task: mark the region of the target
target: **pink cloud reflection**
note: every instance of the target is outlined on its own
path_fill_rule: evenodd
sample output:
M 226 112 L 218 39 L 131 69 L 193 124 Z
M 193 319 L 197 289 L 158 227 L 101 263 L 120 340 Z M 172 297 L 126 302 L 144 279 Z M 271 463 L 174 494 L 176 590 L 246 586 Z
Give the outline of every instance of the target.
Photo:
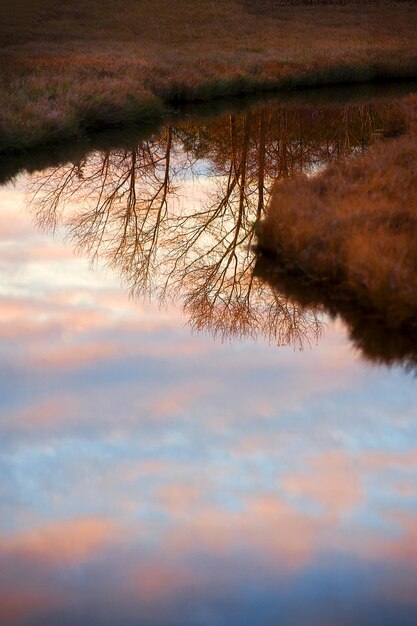
M 117 537 L 117 527 L 114 522 L 96 517 L 89 517 L 66 521 L 52 522 L 44 526 L 19 533 L 0 538 L 0 556 L 22 556 L 30 560 L 35 560 L 48 563 L 63 565 L 73 565 L 79 563 L 101 549 L 105 545 Z
M 326 453 L 311 459 L 305 471 L 285 476 L 281 483 L 283 488 L 290 494 L 306 497 L 318 503 L 328 515 L 335 518 L 361 504 L 364 498 L 363 490 L 360 478 L 351 459 L 344 451 Z

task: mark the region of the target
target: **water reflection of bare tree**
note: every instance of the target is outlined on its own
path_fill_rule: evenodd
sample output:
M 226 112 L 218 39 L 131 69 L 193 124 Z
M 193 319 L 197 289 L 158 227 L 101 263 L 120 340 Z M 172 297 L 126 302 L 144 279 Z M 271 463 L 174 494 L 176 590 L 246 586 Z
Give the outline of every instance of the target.
M 76 247 L 89 255 L 92 260 L 99 258 L 118 270 L 134 296 L 143 296 L 153 292 L 160 298 L 181 297 L 193 328 L 209 331 L 224 338 L 260 334 L 275 342 L 300 347 L 307 341 L 316 340 L 322 330 L 316 307 L 306 309 L 280 294 L 254 275 L 255 258 L 252 250 L 257 224 L 275 182 L 301 171 L 312 172 L 332 161 L 364 149 L 387 115 L 387 106 L 368 105 L 333 109 L 289 109 L 265 106 L 241 115 L 224 116 L 203 125 L 192 122 L 169 127 L 131 149 L 96 152 L 76 163 L 65 164 L 33 178 L 30 188 L 31 204 L 39 225 L 51 231 L 62 223 Z M 204 182 L 199 186 L 194 183 L 196 177 Z
M 142 142 L 133 149 L 93 153 L 86 159 L 77 163 L 63 165 L 36 179 L 33 188 L 36 192 L 32 201 L 38 224 L 45 229 L 55 229 L 58 222 L 65 222 L 69 235 L 76 247 L 89 255 L 93 261 L 99 257 L 120 268 L 124 277 L 146 286 L 156 256 L 159 232 L 168 212 L 168 200 L 175 192 L 172 180 L 174 172 L 171 167 L 172 129 L 167 127 L 155 140 Z

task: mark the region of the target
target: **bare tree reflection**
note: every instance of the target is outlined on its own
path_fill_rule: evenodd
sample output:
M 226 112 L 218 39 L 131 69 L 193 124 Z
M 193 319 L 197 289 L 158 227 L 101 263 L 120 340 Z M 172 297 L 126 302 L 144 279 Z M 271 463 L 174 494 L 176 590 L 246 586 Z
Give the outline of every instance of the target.
M 322 328 L 317 306 L 306 308 L 281 294 L 254 275 L 255 256 L 253 250 L 256 227 L 275 183 L 298 172 L 312 173 L 333 161 L 365 149 L 377 131 L 393 118 L 392 105 L 362 105 L 327 109 L 294 109 L 266 106 L 255 108 L 244 114 L 223 116 L 203 125 L 192 121 L 168 127 L 129 150 L 97 151 L 75 163 L 66 164 L 33 177 L 29 190 L 30 204 L 40 227 L 53 231 L 62 224 L 76 248 L 90 256 L 92 262 L 99 258 L 118 270 L 128 288 L 138 298 L 154 293 L 160 299 L 181 298 L 193 328 L 224 338 L 261 335 L 276 343 L 301 348 L 307 342 L 316 341 Z

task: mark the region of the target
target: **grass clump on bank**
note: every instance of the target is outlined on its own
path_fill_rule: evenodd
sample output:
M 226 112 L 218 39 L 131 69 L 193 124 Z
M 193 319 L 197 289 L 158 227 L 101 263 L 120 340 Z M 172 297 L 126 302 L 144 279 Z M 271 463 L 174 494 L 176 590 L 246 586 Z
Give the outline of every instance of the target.
M 269 89 L 417 77 L 417 47 L 414 25 L 417 21 L 417 5 L 410 1 L 378 0 L 350 2 L 278 2 L 274 0 L 210 0 L 183 0 L 180 4 L 166 0 L 66 0 L 38 0 L 35 9 L 29 0 L 5 0 L 0 8 L 0 151 L 23 148 L 80 134 L 89 129 L 160 117 L 173 102 L 201 100 Z
M 405 104 L 409 119 L 409 129 L 401 136 L 394 139 L 382 139 L 376 142 L 367 153 L 344 163 L 335 164 L 314 177 L 302 176 L 276 185 L 266 217 L 259 229 L 259 248 L 270 256 L 275 257 L 277 265 L 291 274 L 297 274 L 313 286 L 321 285 L 336 291 L 342 297 L 353 299 L 362 309 L 366 309 L 382 318 L 390 327 L 417 326 L 417 96 L 410 96 Z

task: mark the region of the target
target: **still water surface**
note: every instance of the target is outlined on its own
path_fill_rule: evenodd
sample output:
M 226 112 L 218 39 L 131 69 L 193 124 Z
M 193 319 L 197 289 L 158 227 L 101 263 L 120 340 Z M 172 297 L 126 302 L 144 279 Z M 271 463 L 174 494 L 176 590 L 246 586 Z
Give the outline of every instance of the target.
M 398 102 L 380 99 L 342 106 L 282 105 L 273 103 L 202 119 L 190 114 L 129 145 L 79 152 L 43 171 L 20 175 L 0 189 L 0 622 L 2 626 L 235 626 L 374 626 L 415 625 L 417 621 L 417 414 L 414 346 L 402 338 L 375 339 L 371 324 L 342 314 L 329 317 L 323 304 L 310 308 L 264 279 L 254 249 L 257 221 L 261 219 L 274 182 L 303 171 L 311 175 L 341 157 L 353 157 L 382 135 L 400 133 L 402 120 Z

